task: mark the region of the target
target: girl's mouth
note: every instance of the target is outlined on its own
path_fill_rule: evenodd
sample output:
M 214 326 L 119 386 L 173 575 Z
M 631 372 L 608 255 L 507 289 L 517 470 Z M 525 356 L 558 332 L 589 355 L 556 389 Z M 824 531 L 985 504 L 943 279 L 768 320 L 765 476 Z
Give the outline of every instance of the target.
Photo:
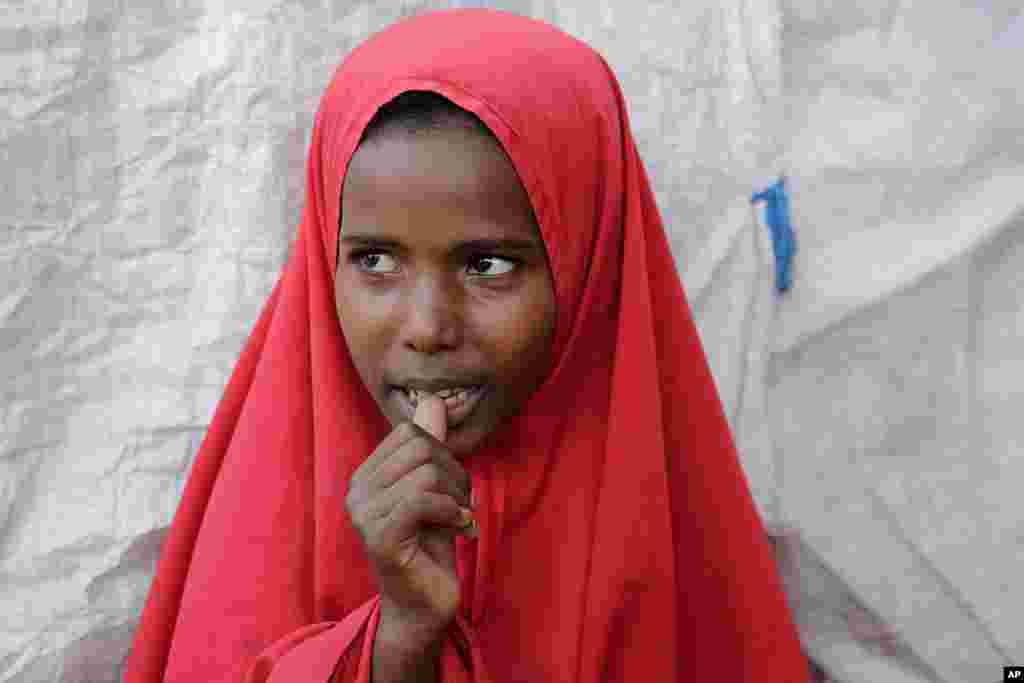
M 440 391 L 435 394 L 444 401 L 447 411 L 448 428 L 456 428 L 469 417 L 482 398 L 487 394 L 488 385 L 476 385 L 467 387 L 457 387 Z M 413 419 L 418 402 L 427 392 L 397 386 L 392 388 L 404 415 L 409 421 Z

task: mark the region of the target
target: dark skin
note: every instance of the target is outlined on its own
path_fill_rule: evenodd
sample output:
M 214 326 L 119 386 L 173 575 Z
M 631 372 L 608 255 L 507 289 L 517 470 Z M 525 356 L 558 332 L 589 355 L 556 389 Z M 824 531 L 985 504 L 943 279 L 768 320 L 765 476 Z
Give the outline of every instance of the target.
M 496 141 L 468 127 L 456 125 L 414 133 L 386 130 L 362 144 L 350 163 L 342 194 L 342 221 L 336 287 L 337 311 L 352 360 L 365 386 L 393 427 L 407 420 L 393 386 L 412 379 L 473 378 L 485 383 L 487 391 L 467 421 L 449 430 L 447 446 L 457 457 L 467 456 L 535 391 L 547 374 L 556 309 L 552 278 L 528 197 L 513 166 Z M 526 241 L 526 248 L 459 250 L 458 243 L 485 239 Z M 345 242 L 355 234 L 399 241 L 400 247 Z
M 454 534 L 472 533 L 470 479 L 460 460 L 468 457 L 534 393 L 548 373 L 556 313 L 553 281 L 529 198 L 498 142 L 466 126 L 455 125 L 421 132 L 385 131 L 360 145 L 350 164 L 343 189 L 341 234 L 335 294 L 342 331 L 359 376 L 394 429 L 352 475 L 345 505 L 374 569 L 381 598 L 381 618 L 374 645 L 372 676 L 374 683 L 437 681 L 439 643 L 462 599 L 455 561 Z M 454 417 L 441 398 L 429 393 L 413 410 L 396 386 L 412 382 L 437 390 L 442 384 L 484 387 L 468 416 Z M 480 239 L 505 243 L 481 248 Z

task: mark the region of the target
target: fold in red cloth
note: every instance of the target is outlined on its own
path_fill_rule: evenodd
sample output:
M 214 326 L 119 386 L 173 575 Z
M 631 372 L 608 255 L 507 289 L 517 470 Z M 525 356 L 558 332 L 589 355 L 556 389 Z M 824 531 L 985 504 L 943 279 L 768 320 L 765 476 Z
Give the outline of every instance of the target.
M 353 367 L 339 324 L 333 293 L 342 181 L 363 129 L 379 107 L 406 90 L 432 90 L 478 116 L 501 142 L 528 193 L 548 252 L 557 301 L 553 372 L 494 441 L 465 460 L 477 499 L 479 539 L 458 538 L 457 553 L 465 600 L 443 644 L 441 670 L 443 681 L 701 682 L 721 680 L 807 683 L 807 669 L 761 521 L 757 515 L 629 124 L 621 89 L 604 59 L 582 42 L 545 23 L 499 11 L 461 8 L 401 20 L 355 49 L 338 69 L 317 113 L 309 155 L 305 212 L 283 272 L 250 335 L 198 455 L 165 544 L 127 668 L 126 683 L 367 681 L 379 611 L 372 573 L 344 504 L 349 477 L 391 429 Z

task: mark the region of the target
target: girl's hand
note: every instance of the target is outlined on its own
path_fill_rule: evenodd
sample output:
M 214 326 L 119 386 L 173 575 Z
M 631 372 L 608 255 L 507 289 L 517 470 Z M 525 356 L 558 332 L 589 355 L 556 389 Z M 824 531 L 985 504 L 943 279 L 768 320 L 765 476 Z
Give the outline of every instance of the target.
M 354 525 L 360 534 L 376 575 L 381 599 L 381 635 L 410 650 L 424 649 L 437 641 L 455 616 L 461 599 L 455 560 L 454 535 L 460 533 L 473 534 L 475 530 L 470 510 L 470 476 L 444 445 L 447 427 L 447 412 L 443 401 L 435 395 L 428 395 L 418 403 L 413 423 L 406 422 L 397 426 L 353 474 L 346 499 L 346 507 Z

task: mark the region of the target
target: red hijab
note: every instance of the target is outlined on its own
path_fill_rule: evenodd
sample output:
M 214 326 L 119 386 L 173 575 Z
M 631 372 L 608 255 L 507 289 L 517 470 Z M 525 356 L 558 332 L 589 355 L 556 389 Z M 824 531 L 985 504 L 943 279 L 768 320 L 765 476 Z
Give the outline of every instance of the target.
M 352 366 L 336 313 L 334 289 L 342 180 L 361 134 L 377 108 L 406 90 L 433 90 L 478 116 L 501 141 L 529 195 L 548 251 L 558 305 L 552 375 L 487 446 L 465 460 L 476 496 L 480 537 L 456 539 L 464 606 L 442 645 L 442 681 L 701 682 L 720 680 L 806 683 L 807 669 L 762 524 L 757 515 L 630 128 L 621 89 L 604 59 L 586 44 L 545 23 L 496 10 L 462 9 L 430 13 L 396 23 L 356 48 L 338 69 L 320 104 L 308 157 L 305 215 L 283 272 L 247 341 L 194 465 L 168 535 L 128 664 L 125 683 L 367 681 L 379 606 L 369 564 L 344 506 L 350 475 L 391 429 Z

